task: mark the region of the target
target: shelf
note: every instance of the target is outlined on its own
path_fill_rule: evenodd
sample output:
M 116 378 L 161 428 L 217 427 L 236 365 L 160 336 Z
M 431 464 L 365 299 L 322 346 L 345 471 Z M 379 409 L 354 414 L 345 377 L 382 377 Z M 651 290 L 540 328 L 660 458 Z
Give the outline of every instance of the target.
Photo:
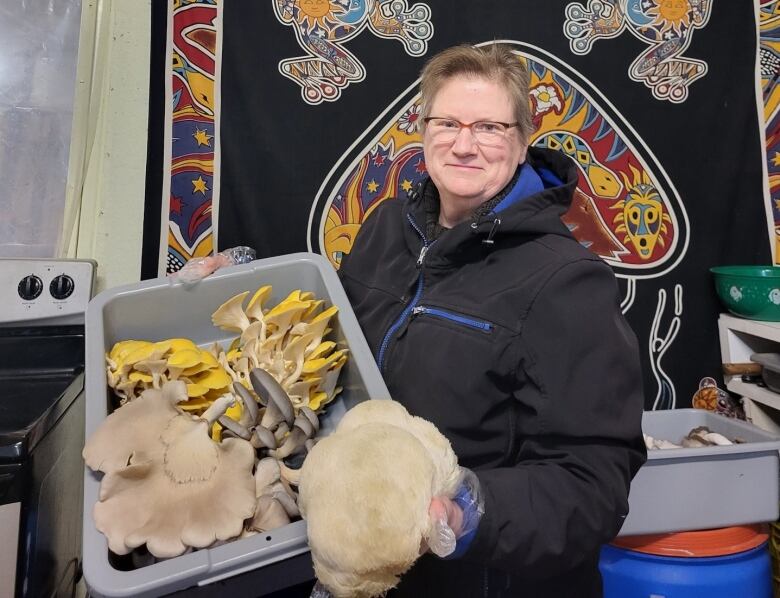
M 753 320 L 746 319 L 723 313 L 719 318 L 719 325 L 723 324 L 726 328 L 742 332 L 777 342 L 780 342 L 780 322 L 773 322 Z
M 754 384 L 743 382 L 738 375 L 734 377 L 728 377 L 726 385 L 727 389 L 743 397 L 747 397 L 757 402 L 780 411 L 780 394 Z
M 762 429 L 780 435 L 780 411 L 762 404 L 747 397 L 743 397 L 743 405 L 747 420 Z
M 768 322 L 749 320 L 721 313 L 718 322 L 719 335 L 722 363 L 749 363 L 751 354 L 762 352 L 780 352 L 780 322 Z
M 718 320 L 718 324 L 722 363 L 750 363 L 751 354 L 769 352 L 780 353 L 780 322 L 769 322 L 745 319 L 728 314 L 721 314 Z M 742 381 L 741 376 L 729 376 L 723 375 L 723 379 L 728 390 L 742 397 L 747 419 L 757 426 L 768 431 L 780 434 L 780 393 L 776 393 L 764 387 Z

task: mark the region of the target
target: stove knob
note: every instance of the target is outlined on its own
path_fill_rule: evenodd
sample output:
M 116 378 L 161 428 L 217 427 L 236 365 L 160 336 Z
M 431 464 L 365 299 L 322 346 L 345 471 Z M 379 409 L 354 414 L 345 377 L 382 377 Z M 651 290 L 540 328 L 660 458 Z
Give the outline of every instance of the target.
M 21 298 L 28 301 L 36 299 L 41 293 L 43 289 L 43 284 L 40 278 L 33 274 L 31 274 L 23 278 L 18 285 L 18 293 Z
M 74 292 L 74 282 L 72 278 L 64 273 L 55 277 L 50 284 L 50 292 L 53 297 L 58 300 L 63 300 L 69 297 Z

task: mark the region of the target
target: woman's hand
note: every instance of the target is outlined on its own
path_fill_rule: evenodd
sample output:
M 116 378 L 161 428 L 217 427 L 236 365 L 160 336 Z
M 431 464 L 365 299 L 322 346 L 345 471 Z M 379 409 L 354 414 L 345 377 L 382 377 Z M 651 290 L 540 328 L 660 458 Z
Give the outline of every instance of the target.
M 455 550 L 457 539 L 462 529 L 463 517 L 463 511 L 455 502 L 448 498 L 441 496 L 431 498 L 428 512 L 431 523 L 430 529 L 427 539 L 427 546 L 422 547 L 424 551 L 429 550 L 440 557 L 446 557 Z
M 429 515 L 433 521 L 444 521 L 454 533 L 456 538 L 461 535 L 463 520 L 463 510 L 452 500 L 442 496 L 432 498 L 429 508 Z
M 438 556 L 443 558 L 451 555 L 456 558 L 462 555 L 467 549 L 476 532 L 479 522 L 484 511 L 484 501 L 477 476 L 471 470 L 461 467 L 461 477 L 459 486 L 455 495 L 451 498 L 443 496 L 436 496 L 431 499 L 428 511 L 430 522 L 428 537 L 421 547 L 421 553 L 429 550 Z

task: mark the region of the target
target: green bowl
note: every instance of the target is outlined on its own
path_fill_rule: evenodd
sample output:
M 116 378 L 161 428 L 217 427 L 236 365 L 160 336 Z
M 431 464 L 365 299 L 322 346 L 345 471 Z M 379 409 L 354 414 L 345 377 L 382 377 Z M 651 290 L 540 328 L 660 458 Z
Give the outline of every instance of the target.
M 780 267 L 770 266 L 718 266 L 709 269 L 713 273 L 716 291 L 719 298 L 728 311 L 740 317 L 766 321 L 780 321 Z

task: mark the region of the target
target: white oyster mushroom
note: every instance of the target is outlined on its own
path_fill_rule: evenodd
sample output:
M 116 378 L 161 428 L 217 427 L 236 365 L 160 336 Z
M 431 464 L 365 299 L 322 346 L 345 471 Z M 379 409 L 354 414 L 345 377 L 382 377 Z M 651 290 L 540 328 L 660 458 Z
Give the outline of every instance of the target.
M 243 332 L 250 324 L 249 320 L 244 312 L 242 307 L 244 299 L 250 292 L 246 291 L 231 298 L 220 306 L 212 315 L 212 321 L 214 325 L 224 330 L 239 332 Z
M 85 445 L 83 455 L 89 468 L 105 472 L 93 513 L 97 529 L 107 537 L 110 550 L 117 554 L 126 554 L 143 543 L 155 557 L 166 558 L 181 555 L 188 547 L 203 548 L 215 542 L 239 536 L 245 520 L 255 513 L 255 481 L 253 475 L 254 451 L 248 442 L 233 437 L 218 444 L 209 438 L 210 426 L 234 400 L 228 395 L 221 397 L 199 418 L 181 412 L 176 403 L 187 398 L 184 381 L 166 383 L 161 390 L 146 390 L 138 398 L 110 414 Z
M 134 366 L 138 371 L 151 375 L 153 388 L 158 389 L 167 381 L 166 373 L 167 365 L 167 361 L 164 359 L 152 359 L 136 362 Z

